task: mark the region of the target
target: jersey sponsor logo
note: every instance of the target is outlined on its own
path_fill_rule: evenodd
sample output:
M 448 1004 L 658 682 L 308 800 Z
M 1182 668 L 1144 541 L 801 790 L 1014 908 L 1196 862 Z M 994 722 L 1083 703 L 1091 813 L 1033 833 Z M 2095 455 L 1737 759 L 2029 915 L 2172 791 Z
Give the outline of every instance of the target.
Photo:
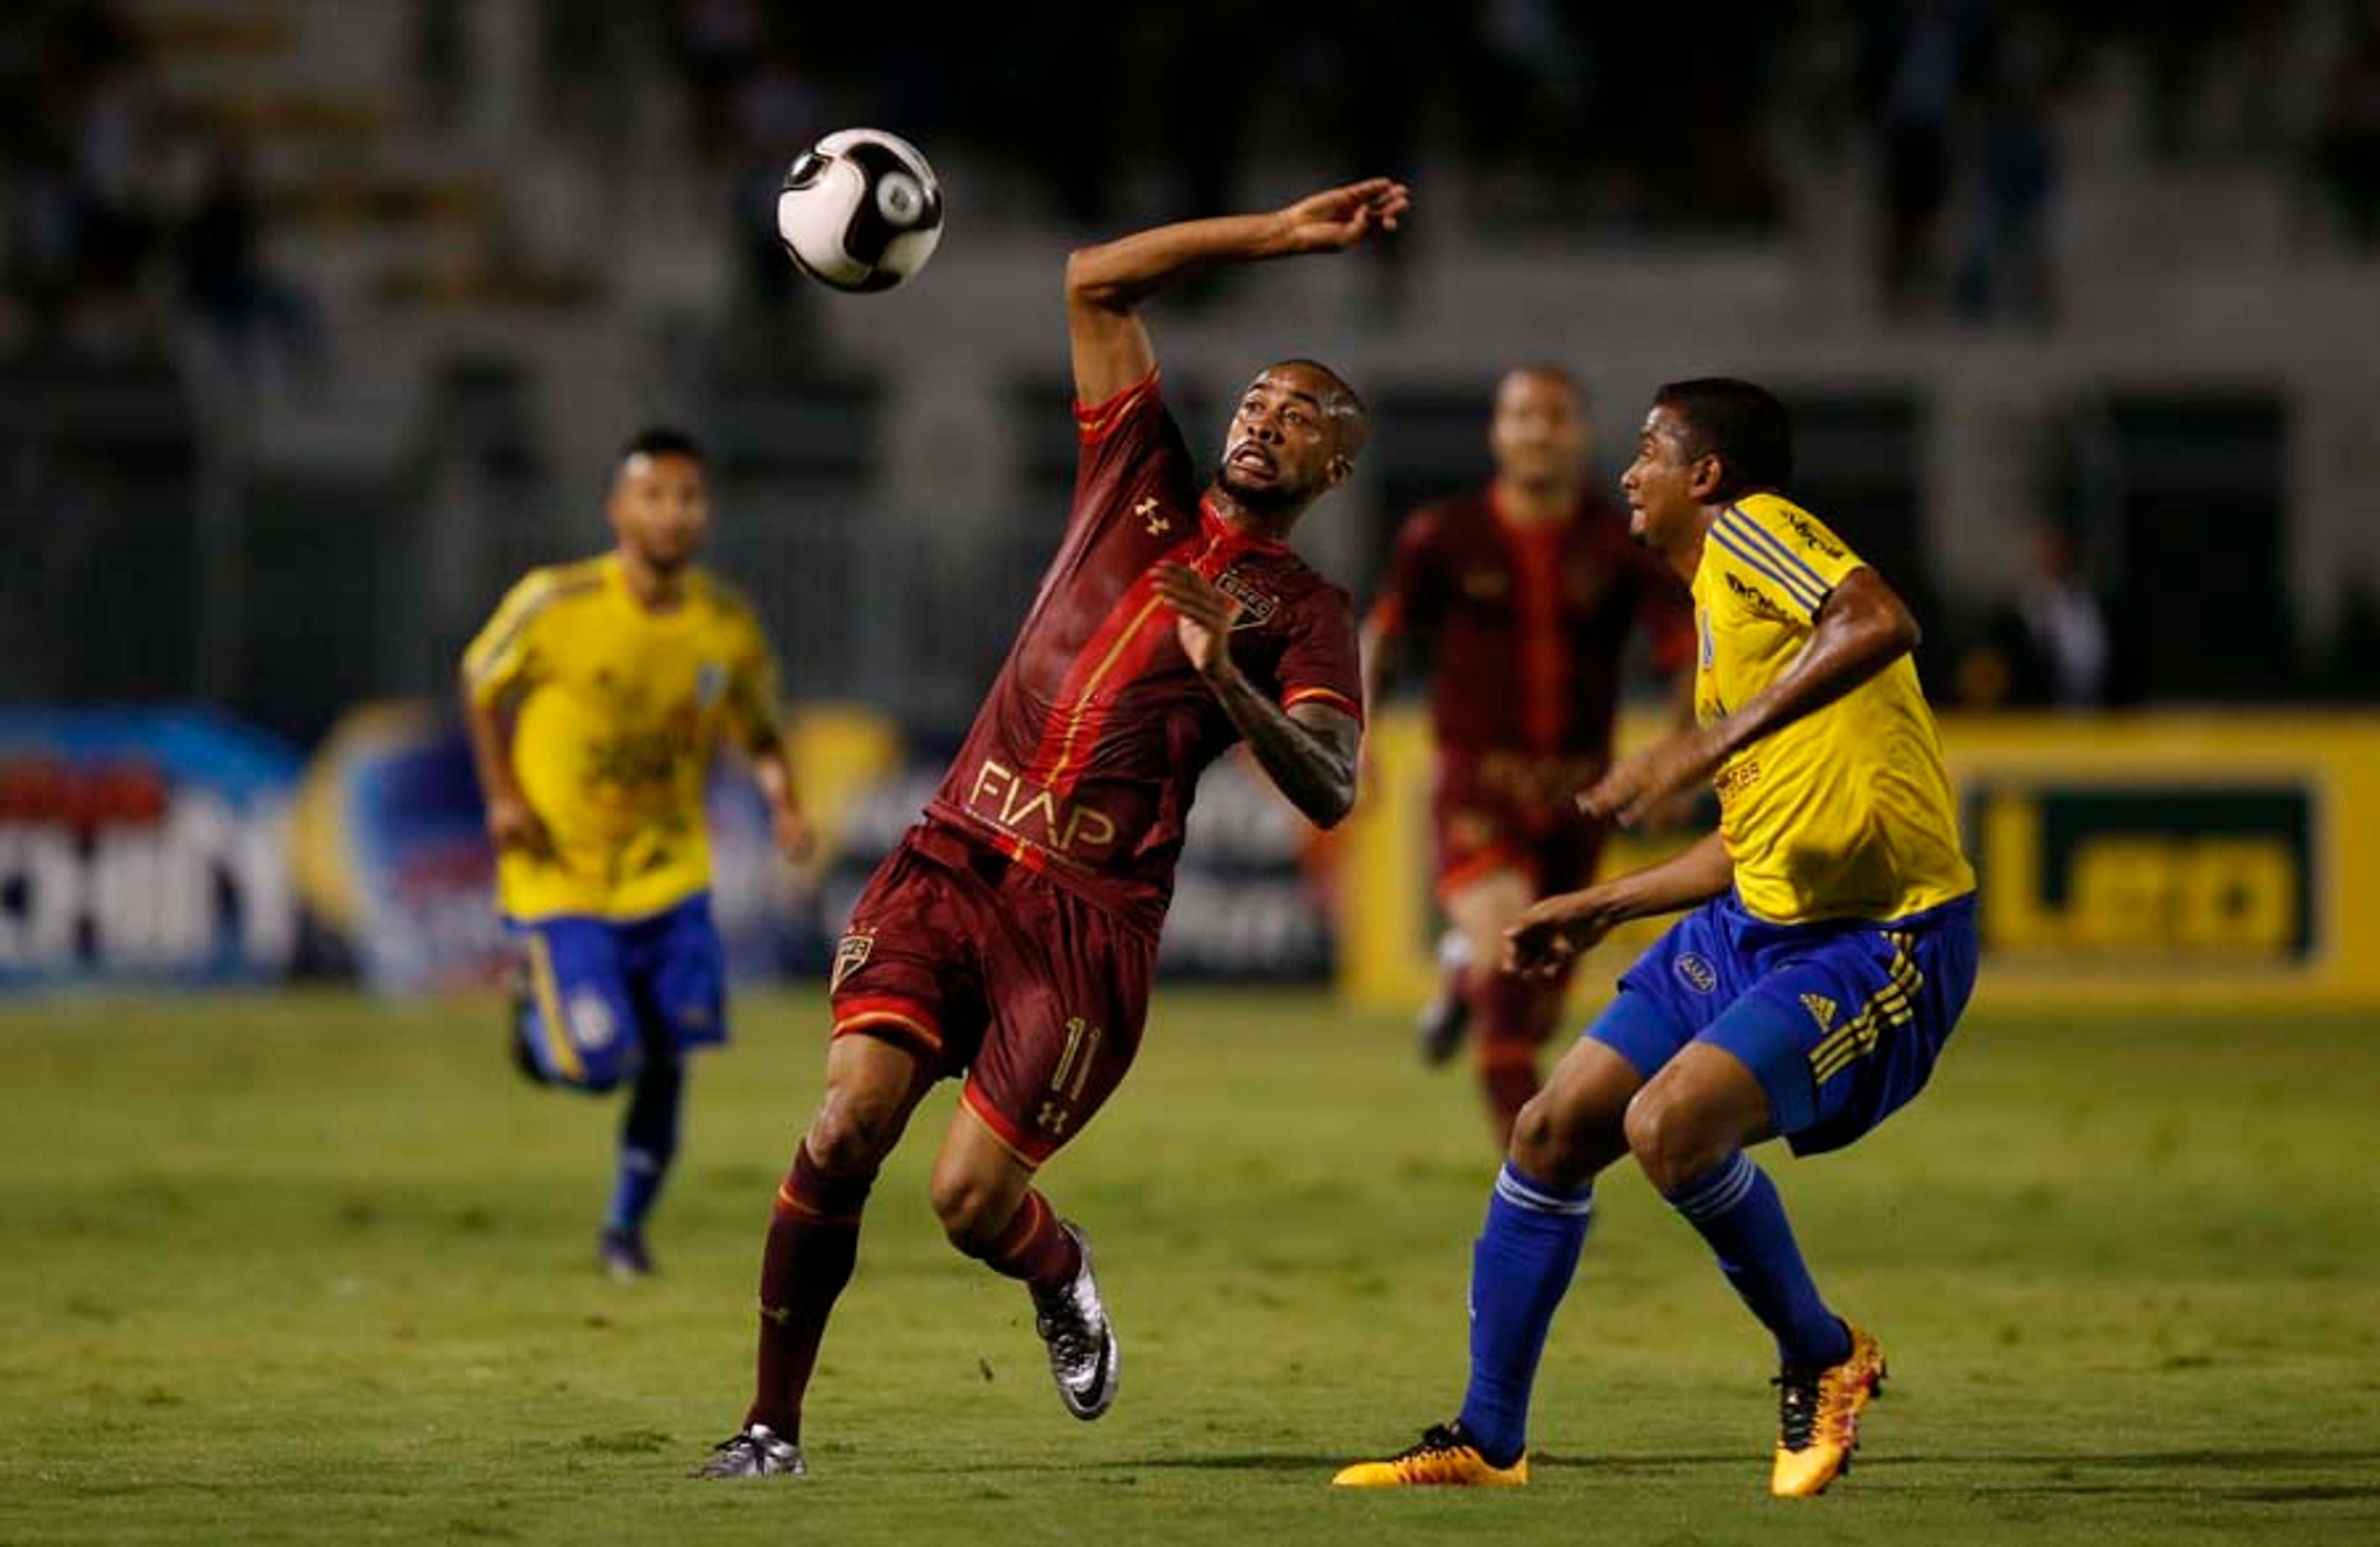
M 1796 510 L 1785 509 L 1779 513 L 1784 522 L 1807 548 L 1830 559 L 1840 560 L 1845 556 L 1845 550 L 1820 530 L 1809 517 Z
M 1114 844 L 1119 825 L 1097 807 L 1027 780 L 1004 764 L 987 759 L 978 768 L 967 794 L 966 810 L 1040 847 L 1068 857 L 1094 855 Z
M 1839 1007 L 1833 1000 L 1824 995 L 1806 992 L 1800 996 L 1802 1005 L 1812 1016 L 1820 1031 L 1825 1032 L 1831 1030 Z
M 1729 590 L 1743 605 L 1747 611 L 1766 620 L 1776 622 L 1791 621 L 1792 615 L 1758 589 L 1747 583 L 1732 573 L 1721 572 Z
M 1258 588 L 1233 566 L 1224 570 L 1215 580 L 1217 587 L 1240 604 L 1240 611 L 1232 620 L 1233 630 L 1262 627 L 1275 616 L 1281 605 L 1279 597 Z
M 1746 790 L 1761 783 L 1762 772 L 1756 758 L 1745 756 L 1731 764 L 1722 768 L 1714 778 L 1714 788 L 1723 806 Z
M 1688 988 L 1700 994 L 1711 994 L 1718 988 L 1718 975 L 1710 963 L 1697 953 L 1688 952 L 1680 955 L 1673 964 L 1676 974 Z
M 835 949 L 830 978 L 830 993 L 838 991 L 848 977 L 866 964 L 870 957 L 875 941 L 875 932 L 871 929 L 859 929 L 846 933 L 839 939 Z

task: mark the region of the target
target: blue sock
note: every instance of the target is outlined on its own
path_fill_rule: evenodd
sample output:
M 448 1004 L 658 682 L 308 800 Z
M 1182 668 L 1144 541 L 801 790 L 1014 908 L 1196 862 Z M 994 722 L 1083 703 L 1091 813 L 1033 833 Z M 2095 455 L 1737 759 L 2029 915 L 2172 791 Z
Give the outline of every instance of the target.
M 1723 1163 L 1668 1196 L 1668 1201 L 1697 1229 L 1716 1253 L 1722 1272 L 1749 1309 L 1776 1337 L 1781 1363 L 1803 1367 L 1822 1367 L 1839 1362 L 1850 1352 L 1850 1336 L 1843 1323 L 1825 1306 L 1806 1268 L 1774 1185 L 1744 1151 L 1738 1151 Z
M 1482 1233 L 1475 1243 L 1471 1287 L 1470 1380 L 1458 1422 L 1491 1465 L 1511 1466 L 1524 1451 L 1529 1395 L 1553 1315 L 1574 1274 L 1591 1214 L 1592 1185 L 1566 1192 L 1535 1182 L 1507 1162 L 1497 1178 Z
M 660 1193 L 677 1148 L 685 1066 L 677 1058 L 648 1056 L 639 1070 L 620 1133 L 617 1175 L 606 1225 L 618 1231 L 638 1229 Z

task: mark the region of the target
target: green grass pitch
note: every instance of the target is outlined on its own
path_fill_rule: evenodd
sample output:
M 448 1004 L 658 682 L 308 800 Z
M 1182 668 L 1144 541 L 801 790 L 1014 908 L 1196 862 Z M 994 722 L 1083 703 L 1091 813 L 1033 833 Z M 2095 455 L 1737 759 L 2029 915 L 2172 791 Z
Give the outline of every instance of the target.
M 757 1256 L 772 1188 L 818 1091 L 822 1005 L 811 995 L 742 1000 L 737 1047 L 698 1066 L 686 1157 L 651 1233 L 663 1276 L 628 1288 L 598 1279 L 589 1258 L 617 1106 L 529 1090 L 504 1066 L 492 1002 L 392 1008 L 338 995 L 31 1003 L 0 1014 L 0 1544 L 66 1542 L 1176 1542 L 1923 1544 L 2380 1541 L 2380 1031 L 2374 1018 L 2033 1018 L 1979 1011 L 1922 1100 L 1850 1153 L 1803 1163 L 1766 1151 L 1829 1297 L 1878 1332 L 1895 1371 L 1853 1473 L 1820 1501 L 1780 1504 L 1764 1492 L 1774 1416 L 1767 1348 L 1692 1236 L 1632 1171 L 1609 1177 L 1580 1282 L 1557 1322 L 1535 1409 L 1536 1485 L 1491 1494 L 1334 1492 L 1335 1464 L 1402 1446 L 1460 1395 L 1469 1249 L 1494 1161 L 1465 1077 L 1417 1067 L 1402 1023 L 1342 1015 L 1320 998 L 1162 991 L 1140 1066 L 1115 1102 L 1045 1176 L 1050 1193 L 1092 1232 L 1126 1356 L 1119 1405 L 1097 1426 L 1069 1420 L 1050 1392 L 1023 1293 L 949 1251 L 924 1204 L 924 1174 L 951 1106 L 945 1085 L 876 1189 L 857 1278 L 836 1317 L 808 1418 L 812 1478 L 790 1484 L 701 1485 L 681 1474 L 737 1421 L 747 1394 Z

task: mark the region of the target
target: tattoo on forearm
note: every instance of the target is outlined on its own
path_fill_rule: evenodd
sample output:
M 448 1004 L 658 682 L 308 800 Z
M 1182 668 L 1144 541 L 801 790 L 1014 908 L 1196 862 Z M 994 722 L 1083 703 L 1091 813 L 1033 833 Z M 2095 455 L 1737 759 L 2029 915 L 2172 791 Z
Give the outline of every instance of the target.
M 1330 825 L 1344 815 L 1353 799 L 1357 749 L 1296 721 L 1286 711 L 1259 693 L 1246 676 L 1234 667 L 1210 681 L 1226 712 L 1272 781 L 1300 811 L 1318 825 Z

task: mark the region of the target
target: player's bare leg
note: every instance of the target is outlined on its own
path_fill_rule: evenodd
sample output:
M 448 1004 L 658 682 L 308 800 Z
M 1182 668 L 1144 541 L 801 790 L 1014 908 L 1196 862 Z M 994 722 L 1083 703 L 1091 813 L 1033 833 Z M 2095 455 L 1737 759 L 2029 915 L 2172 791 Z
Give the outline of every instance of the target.
M 807 1468 L 798 1446 L 801 1407 L 830 1312 L 854 1270 L 862 1207 L 880 1163 L 897 1142 L 917 1101 L 932 1082 L 934 1073 L 905 1048 L 869 1034 L 837 1037 L 828 1054 L 826 1092 L 775 1200 L 762 1266 L 755 1397 L 740 1433 L 721 1444 L 697 1475 L 714 1477 L 798 1475 Z
M 1443 907 L 1467 943 L 1469 998 L 1478 1025 L 1473 1044 L 1480 1085 L 1500 1143 L 1509 1142 L 1515 1116 L 1539 1088 L 1537 1063 L 1546 993 L 1539 984 L 1497 969 L 1504 950 L 1504 934 L 1535 899 L 1533 883 L 1518 867 L 1500 866 L 1463 882 L 1446 895 Z
M 1119 1347 L 1098 1290 L 1088 1244 L 1079 1228 L 1061 1219 L 1032 1182 L 1033 1171 L 962 1101 L 936 1162 L 930 1188 L 933 1207 L 953 1246 L 1003 1274 L 1025 1282 L 1035 1304 L 1037 1329 L 1047 1346 L 1053 1379 L 1067 1411 L 1087 1421 L 1101 1416 L 1112 1402 L 1121 1378 Z
M 1522 1108 L 1475 1255 L 1472 1280 L 1471 1376 L 1460 1417 L 1427 1431 L 1418 1443 L 1394 1456 L 1345 1468 L 1333 1480 L 1341 1486 L 1494 1486 L 1526 1482 L 1525 1424 L 1531 1387 L 1554 1311 L 1573 1276 L 1591 1211 L 1592 1181 L 1602 1169 L 1628 1153 L 1624 1115 L 1644 1081 L 1632 1066 L 1605 1044 L 1583 1038 L 1572 1047 L 1543 1089 Z
M 1684 1047 L 1630 1103 L 1625 1125 L 1630 1147 L 1650 1180 L 1709 1242 L 1729 1282 L 1779 1341 L 1779 1434 L 1772 1472 L 1772 1492 L 1782 1497 L 1816 1494 L 1850 1466 L 1862 1411 L 1882 1384 L 1885 1362 L 1876 1343 L 1827 1309 L 1809 1275 L 1773 1185 L 1743 1151 L 1774 1135 L 1767 1097 L 1751 1068 L 1727 1049 L 1699 1041 Z

